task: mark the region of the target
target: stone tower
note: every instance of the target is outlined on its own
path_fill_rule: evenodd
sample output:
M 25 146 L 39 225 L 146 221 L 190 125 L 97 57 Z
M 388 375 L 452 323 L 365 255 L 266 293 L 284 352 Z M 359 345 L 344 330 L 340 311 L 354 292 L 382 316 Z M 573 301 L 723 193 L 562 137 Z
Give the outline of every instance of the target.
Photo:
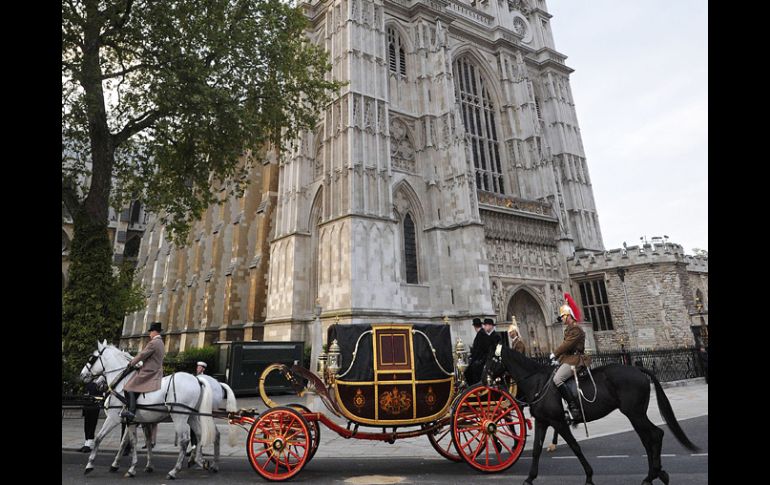
M 546 6 L 543 0 L 314 0 L 302 5 L 310 22 L 308 37 L 329 51 L 333 78 L 349 82 L 323 112 L 316 128 L 301 135 L 294 151 L 274 159 L 256 160 L 253 178 L 257 183 L 241 200 L 228 200 L 223 207 L 211 207 L 193 230 L 187 249 L 167 248 L 161 227 L 151 229 L 142 244 L 143 280 L 150 283 L 150 310 L 128 317 L 123 337 L 135 344 L 148 317 L 169 321 L 171 350 L 221 339 L 307 340 L 307 325 L 320 305 L 323 324 L 357 322 L 449 322 L 456 337 L 473 338 L 470 318 L 488 316 L 507 323 L 515 316 L 529 350 L 546 352 L 561 340 L 561 327 L 553 324 L 564 291 L 572 291 L 567 258 L 604 249 L 570 87 L 566 57 L 555 50 Z M 277 194 L 266 181 L 277 177 Z
M 447 316 L 457 334 L 470 335 L 468 319 L 478 315 L 506 320 L 522 312 L 530 337 L 546 348 L 554 338 L 548 323 L 569 283 L 565 258 L 581 252 L 604 249 L 568 78 L 571 71 L 554 47 L 544 1 L 383 0 L 337 0 L 304 4 L 311 25 L 309 37 L 329 51 L 333 78 L 350 82 L 325 112 L 316 130 L 303 135 L 295 153 L 286 154 L 280 164 L 274 238 L 271 243 L 265 339 L 301 339 L 317 301 L 324 321 L 440 321 Z

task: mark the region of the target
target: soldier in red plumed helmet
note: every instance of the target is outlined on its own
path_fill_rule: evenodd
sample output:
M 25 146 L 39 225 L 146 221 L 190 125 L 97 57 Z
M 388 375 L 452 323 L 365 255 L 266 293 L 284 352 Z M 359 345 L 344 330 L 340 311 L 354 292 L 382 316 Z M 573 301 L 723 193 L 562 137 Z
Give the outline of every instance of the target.
M 577 398 L 564 383 L 567 379 L 573 375 L 572 365 L 578 369 L 590 365 L 590 357 L 584 355 L 585 347 L 585 332 L 579 327 L 580 313 L 579 308 L 569 294 L 565 293 L 565 304 L 560 307 L 559 318 L 566 326 L 564 333 L 564 341 L 550 356 L 552 360 L 558 359 L 560 366 L 554 375 L 553 380 L 562 397 L 568 404 L 569 411 L 573 419 L 573 424 L 582 421 L 583 418 Z

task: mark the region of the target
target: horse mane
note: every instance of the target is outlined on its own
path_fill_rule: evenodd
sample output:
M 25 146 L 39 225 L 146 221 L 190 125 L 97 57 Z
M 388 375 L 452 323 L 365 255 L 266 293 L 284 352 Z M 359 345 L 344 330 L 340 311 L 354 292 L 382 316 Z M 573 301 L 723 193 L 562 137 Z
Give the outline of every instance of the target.
M 512 349 L 504 348 L 505 355 L 510 358 L 516 361 L 520 365 L 528 372 L 532 373 L 543 370 L 549 368 L 549 366 L 541 364 L 534 360 L 519 352 Z
M 117 354 L 125 358 L 129 361 L 133 359 L 132 355 L 125 351 L 120 349 L 113 344 L 109 343 L 111 344 L 107 344 L 107 347 L 110 348 L 114 349 L 119 353 Z

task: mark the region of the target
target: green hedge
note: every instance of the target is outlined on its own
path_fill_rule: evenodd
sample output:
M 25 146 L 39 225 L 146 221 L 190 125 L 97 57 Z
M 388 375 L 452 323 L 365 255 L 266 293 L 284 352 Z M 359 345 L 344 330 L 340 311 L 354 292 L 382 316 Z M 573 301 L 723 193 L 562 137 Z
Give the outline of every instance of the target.
M 203 361 L 207 363 L 207 367 L 206 374 L 211 375 L 218 372 L 217 366 L 219 349 L 217 346 L 207 346 L 199 348 L 193 348 L 177 354 L 166 354 L 164 361 L 164 375 L 169 375 L 175 372 L 186 372 L 195 374 L 198 361 Z

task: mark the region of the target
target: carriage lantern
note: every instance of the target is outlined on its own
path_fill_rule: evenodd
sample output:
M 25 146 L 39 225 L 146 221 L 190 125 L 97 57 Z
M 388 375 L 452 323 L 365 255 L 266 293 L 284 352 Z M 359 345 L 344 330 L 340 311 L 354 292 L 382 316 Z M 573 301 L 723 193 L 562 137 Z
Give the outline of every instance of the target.
M 321 352 L 318 357 L 317 364 L 317 374 L 322 377 L 326 375 L 325 374 L 327 366 L 327 353 L 323 352 Z
M 464 381 L 464 373 L 468 366 L 467 359 L 468 352 L 461 338 L 458 337 L 455 347 L 454 353 L 455 355 L 455 367 L 459 374 L 459 381 L 462 382 Z
M 335 339 L 330 346 L 328 350 L 327 363 L 327 368 L 329 372 L 332 381 L 336 376 L 340 369 L 340 348 L 336 339 Z

